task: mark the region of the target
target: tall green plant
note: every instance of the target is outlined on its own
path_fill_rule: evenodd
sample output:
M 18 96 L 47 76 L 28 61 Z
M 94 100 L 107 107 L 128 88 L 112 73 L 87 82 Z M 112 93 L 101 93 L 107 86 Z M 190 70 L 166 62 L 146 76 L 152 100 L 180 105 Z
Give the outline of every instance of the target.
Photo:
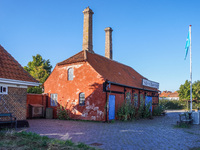
M 59 120 L 69 120 L 70 119 L 69 114 L 66 107 L 64 107 L 61 105 L 57 107 L 57 116 Z
M 134 119 L 135 115 L 135 108 L 133 104 L 131 103 L 125 103 L 127 102 L 123 103 L 118 109 L 117 112 L 117 116 L 119 120 L 121 120 L 125 121 Z
M 161 113 L 164 113 L 166 109 L 166 106 L 162 104 L 160 104 L 154 108 L 153 111 L 153 116 L 159 116 L 163 114 Z
M 151 109 L 150 111 L 151 104 L 149 103 L 145 105 L 145 108 L 143 114 L 143 118 L 150 118 L 151 116 Z

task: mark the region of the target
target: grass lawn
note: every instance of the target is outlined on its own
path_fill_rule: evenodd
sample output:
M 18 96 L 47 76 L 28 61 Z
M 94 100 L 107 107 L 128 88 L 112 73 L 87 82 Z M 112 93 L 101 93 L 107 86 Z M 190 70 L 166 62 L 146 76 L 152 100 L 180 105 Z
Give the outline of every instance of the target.
M 0 131 L 0 150 L 11 150 L 15 149 L 20 150 L 47 150 L 45 149 L 52 150 L 95 150 L 95 148 L 94 148 L 82 143 L 73 143 L 73 142 L 69 140 L 65 141 L 48 138 L 47 136 L 41 136 L 35 133 L 29 132 L 23 132 L 25 131 L 20 132 L 16 132 L 12 130 L 7 130 L 9 131 L 2 130 L 4 131 Z

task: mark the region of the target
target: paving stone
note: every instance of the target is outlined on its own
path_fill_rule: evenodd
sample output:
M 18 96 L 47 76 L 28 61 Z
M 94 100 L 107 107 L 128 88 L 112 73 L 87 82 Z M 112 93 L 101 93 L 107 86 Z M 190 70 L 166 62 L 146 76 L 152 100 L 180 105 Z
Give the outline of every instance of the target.
M 174 128 L 174 126 L 179 119 L 178 115 L 179 111 L 168 111 L 167 116 L 155 117 L 151 120 L 147 119 L 143 119 L 135 121 L 127 122 L 116 121 L 115 123 L 102 123 L 92 122 L 70 121 L 65 120 L 45 119 L 38 119 L 28 120 L 31 127 L 25 130 L 37 133 L 41 135 L 59 139 L 64 140 L 70 139 L 75 142 L 82 142 L 88 144 L 99 143 L 99 146 L 94 146 L 102 149 L 111 150 L 118 150 L 150 149 L 164 149 L 177 150 L 181 149 L 185 150 L 189 149 L 193 147 L 200 147 L 200 125 L 192 125 L 191 129 Z

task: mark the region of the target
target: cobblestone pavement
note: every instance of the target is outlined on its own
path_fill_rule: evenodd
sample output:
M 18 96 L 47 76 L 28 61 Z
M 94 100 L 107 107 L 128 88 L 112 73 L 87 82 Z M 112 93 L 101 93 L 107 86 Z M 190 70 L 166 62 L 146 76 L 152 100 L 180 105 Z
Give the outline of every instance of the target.
M 174 126 L 179 119 L 178 114 L 181 111 L 168 111 L 166 116 L 155 117 L 151 120 L 147 119 L 142 119 L 137 121 L 127 122 L 123 122 L 117 121 L 114 123 L 90 122 L 76 121 L 59 120 L 51 119 L 38 119 L 28 120 L 31 128 L 25 128 L 25 130 L 37 133 L 41 135 L 47 136 L 51 138 L 55 138 L 65 140 L 70 139 L 75 142 L 82 142 L 91 145 L 96 145 L 96 147 L 101 149 L 116 150 L 153 149 L 178 149 L 176 150 L 184 149 L 188 149 L 196 147 L 200 147 L 200 125 L 192 125 L 191 129 L 181 128 L 174 128 Z

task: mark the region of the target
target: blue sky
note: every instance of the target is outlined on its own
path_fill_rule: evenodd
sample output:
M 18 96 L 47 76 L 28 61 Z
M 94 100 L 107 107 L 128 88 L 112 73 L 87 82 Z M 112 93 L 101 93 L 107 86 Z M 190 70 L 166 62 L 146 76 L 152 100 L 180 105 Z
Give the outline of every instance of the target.
M 179 89 L 180 84 L 184 84 L 185 80 L 190 78 L 189 69 L 189 55 L 184 61 L 185 51 L 185 45 L 190 23 L 192 26 L 192 45 L 193 81 L 199 80 L 200 70 L 200 21 L 199 17 L 200 11 L 200 0 L 127 0 L 123 1 L 119 0 L 36 0 L 0 0 L 0 44 L 24 67 L 28 62 L 32 60 L 32 56 L 39 54 L 45 59 L 49 59 L 54 69 L 56 64 L 68 58 L 82 50 L 83 10 L 88 6 L 94 11 L 93 20 L 93 48 L 96 54 L 104 55 L 105 43 L 105 34 L 104 29 L 107 27 L 113 27 L 113 59 L 124 64 L 129 65 L 145 77 L 149 79 L 160 83 L 160 90 L 170 90 L 174 91 Z

